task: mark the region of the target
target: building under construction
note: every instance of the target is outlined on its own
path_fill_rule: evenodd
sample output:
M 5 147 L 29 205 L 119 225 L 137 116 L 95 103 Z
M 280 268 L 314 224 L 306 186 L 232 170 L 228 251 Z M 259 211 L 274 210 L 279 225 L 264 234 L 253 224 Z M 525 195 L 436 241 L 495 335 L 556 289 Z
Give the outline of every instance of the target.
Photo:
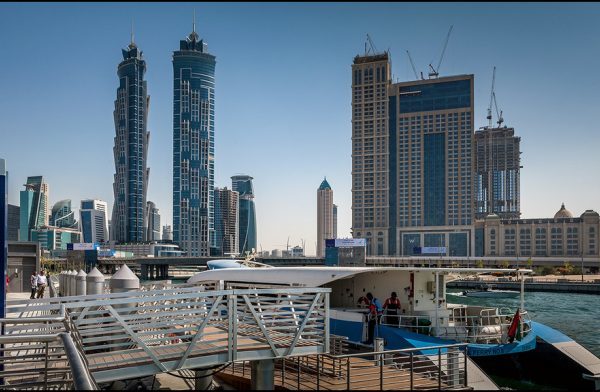
M 475 181 L 476 203 L 476 218 L 483 218 L 489 214 L 495 213 L 504 219 L 520 217 L 520 137 L 514 136 L 514 128 L 504 127 L 495 128 L 487 127 L 475 132 Z

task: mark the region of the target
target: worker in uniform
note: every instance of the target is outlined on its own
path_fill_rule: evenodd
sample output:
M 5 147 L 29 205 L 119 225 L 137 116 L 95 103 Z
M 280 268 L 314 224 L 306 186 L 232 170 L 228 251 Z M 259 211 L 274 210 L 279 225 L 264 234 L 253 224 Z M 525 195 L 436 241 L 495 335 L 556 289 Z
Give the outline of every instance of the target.
M 359 299 L 359 304 L 364 302 L 367 306 L 368 311 L 367 316 L 367 339 L 365 344 L 373 344 L 374 340 L 375 331 L 375 327 L 378 322 L 380 317 L 382 313 L 382 309 L 381 304 L 378 299 L 373 297 L 373 295 L 369 292 L 366 296 Z
M 392 325 L 399 326 L 400 322 L 399 311 L 401 306 L 400 301 L 398 297 L 396 292 L 392 292 L 391 297 L 387 298 L 382 308 L 386 311 L 386 323 Z

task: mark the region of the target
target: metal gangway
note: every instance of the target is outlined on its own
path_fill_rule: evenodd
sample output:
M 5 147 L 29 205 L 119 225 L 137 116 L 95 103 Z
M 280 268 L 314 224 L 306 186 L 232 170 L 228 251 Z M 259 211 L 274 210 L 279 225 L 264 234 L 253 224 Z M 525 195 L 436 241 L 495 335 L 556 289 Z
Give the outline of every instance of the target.
M 329 346 L 329 289 L 312 288 L 240 289 L 236 288 L 220 290 L 216 287 L 180 285 L 174 285 L 160 290 L 141 290 L 117 293 L 24 300 L 7 301 L 7 314 L 17 315 L 5 321 L 5 338 L 34 340 L 43 335 L 52 337 L 68 335 L 82 358 L 84 367 L 98 384 L 119 380 L 135 378 L 187 369 L 207 368 L 236 361 L 250 361 L 325 353 Z

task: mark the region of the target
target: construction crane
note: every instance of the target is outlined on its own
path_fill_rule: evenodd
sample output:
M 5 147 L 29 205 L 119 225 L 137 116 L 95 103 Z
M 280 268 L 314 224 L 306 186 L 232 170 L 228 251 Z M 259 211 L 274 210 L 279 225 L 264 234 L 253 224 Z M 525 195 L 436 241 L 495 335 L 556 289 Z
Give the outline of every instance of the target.
M 453 25 L 451 25 L 447 34 L 440 58 L 439 60 L 436 68 L 433 67 L 432 64 L 429 64 L 431 71 L 429 74 L 429 78 L 436 78 L 439 76 L 439 72 L 440 68 L 449 40 L 453 27 Z
M 491 88 L 490 99 L 489 105 L 487 111 L 487 115 L 486 117 L 488 121 L 488 127 L 491 128 L 492 126 L 492 105 L 494 98 L 495 77 L 496 72 L 496 68 L 494 65 L 493 72 L 493 76 Z
M 419 75 L 418 74 L 412 58 L 409 51 L 407 49 L 406 52 L 414 73 L 415 75 L 415 80 L 417 80 L 419 79 Z
M 372 54 L 376 54 L 377 52 L 377 50 L 368 32 L 366 36 L 367 40 L 365 43 L 365 56 L 369 53 L 369 49 Z M 369 44 L 369 48 L 367 47 L 367 43 Z
M 498 128 L 500 128 L 504 122 L 503 116 L 503 112 L 498 109 L 497 101 L 495 93 L 495 82 L 496 68 L 494 65 L 493 72 L 493 76 L 491 90 L 490 98 L 490 102 L 487 111 L 488 128 L 492 128 L 492 102 L 494 105 L 497 116 L 497 120 Z

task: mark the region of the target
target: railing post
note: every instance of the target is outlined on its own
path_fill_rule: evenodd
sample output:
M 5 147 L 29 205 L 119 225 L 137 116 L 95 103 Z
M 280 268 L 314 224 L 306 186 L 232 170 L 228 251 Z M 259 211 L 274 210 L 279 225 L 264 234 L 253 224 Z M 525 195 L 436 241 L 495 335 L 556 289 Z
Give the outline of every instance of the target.
M 317 381 L 316 386 L 317 384 L 317 390 L 320 390 L 320 372 L 321 374 L 320 365 L 320 356 L 321 355 L 317 354 L 317 359 L 316 357 L 317 363 Z
M 297 389 L 300 390 L 300 376 L 301 372 L 300 357 L 297 357 Z
M 467 387 L 468 383 L 468 378 L 467 380 L 468 372 L 467 373 L 468 366 L 468 359 L 467 355 L 468 351 L 468 346 L 464 346 L 464 386 Z
M 286 364 L 285 362 L 286 360 L 284 356 L 282 359 L 282 386 L 284 387 L 286 382 L 285 377 L 285 370 Z
M 347 372 L 346 376 L 347 380 L 347 385 L 346 389 L 349 390 L 350 390 L 350 358 L 346 358 L 347 362 Z
M 325 293 L 324 302 L 325 319 L 324 322 L 324 352 L 329 352 L 330 334 L 330 294 L 331 293 L 327 292 Z
M 441 376 L 442 372 L 441 361 L 441 348 L 438 348 L 438 389 L 441 390 Z
M 411 350 L 410 355 L 410 390 L 414 390 L 414 376 L 413 378 L 414 372 L 414 354 Z

